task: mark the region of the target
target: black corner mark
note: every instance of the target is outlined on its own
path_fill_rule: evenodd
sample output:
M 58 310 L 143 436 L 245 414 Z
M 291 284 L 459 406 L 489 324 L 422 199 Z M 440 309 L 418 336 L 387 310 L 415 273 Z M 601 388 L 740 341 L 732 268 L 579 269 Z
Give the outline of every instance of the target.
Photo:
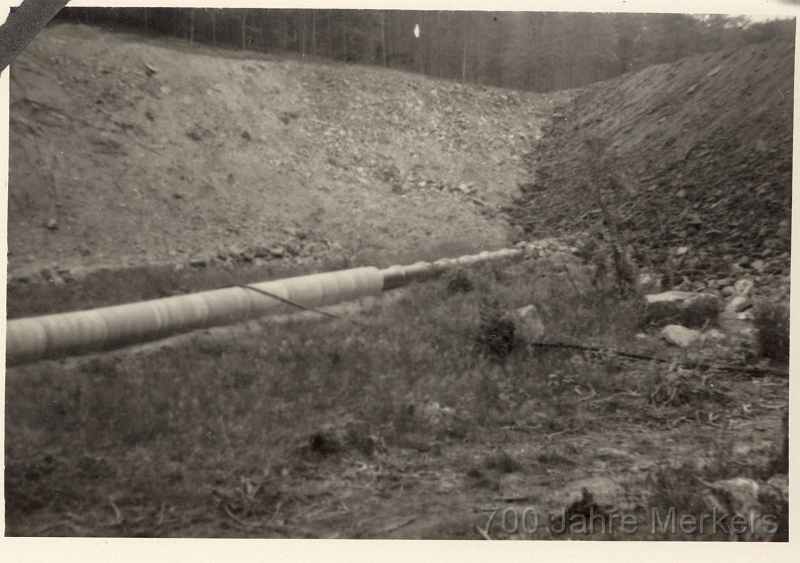
M 17 7 L 12 7 L 7 20 L 0 28 L 0 73 L 7 67 L 58 12 L 66 6 L 69 0 L 26 0 Z

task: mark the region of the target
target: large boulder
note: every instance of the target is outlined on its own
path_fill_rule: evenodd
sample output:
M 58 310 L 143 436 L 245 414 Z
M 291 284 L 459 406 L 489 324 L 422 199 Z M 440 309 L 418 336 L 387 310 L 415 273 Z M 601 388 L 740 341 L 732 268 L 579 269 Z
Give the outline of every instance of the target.
M 680 291 L 668 291 L 662 293 L 645 296 L 645 309 L 643 317 L 643 325 L 648 326 L 662 327 L 671 324 L 677 324 L 691 328 L 701 328 L 708 322 L 715 323 L 721 310 L 721 301 L 716 295 L 703 293 Z

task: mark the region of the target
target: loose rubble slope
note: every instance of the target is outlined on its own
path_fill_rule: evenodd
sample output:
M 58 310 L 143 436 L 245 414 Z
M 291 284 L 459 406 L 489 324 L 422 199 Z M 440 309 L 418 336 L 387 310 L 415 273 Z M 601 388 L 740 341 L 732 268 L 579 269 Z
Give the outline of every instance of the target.
M 372 260 L 430 258 L 507 246 L 511 227 L 496 211 L 520 181 L 518 165 L 550 109 L 552 97 L 443 82 L 420 76 L 373 68 L 275 59 L 254 53 L 229 53 L 174 40 L 105 33 L 95 28 L 63 24 L 45 28 L 12 65 L 9 224 L 9 276 L 36 279 L 42 268 L 63 269 L 241 257 L 253 260 L 297 259 L 311 263 L 332 252 Z
M 695 282 L 752 274 L 780 274 L 788 288 L 791 196 L 794 42 L 781 40 L 683 59 L 675 64 L 655 66 L 574 92 L 567 104 L 557 108 L 540 144 L 524 158 L 532 177 L 520 202 L 510 212 L 532 237 L 584 231 L 584 240 L 603 232 L 603 213 L 591 193 L 597 193 L 597 179 L 592 177 L 589 165 L 605 158 L 620 187 L 600 193 L 608 201 L 627 242 L 639 247 L 639 264 L 677 273 Z

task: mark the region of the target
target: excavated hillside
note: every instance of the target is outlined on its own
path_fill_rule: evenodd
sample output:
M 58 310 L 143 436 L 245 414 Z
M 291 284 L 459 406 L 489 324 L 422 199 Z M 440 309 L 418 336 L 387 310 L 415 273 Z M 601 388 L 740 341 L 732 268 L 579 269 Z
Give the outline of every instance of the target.
M 431 258 L 507 246 L 512 228 L 497 210 L 521 182 L 519 163 L 550 111 L 553 97 L 438 81 L 421 76 L 372 68 L 273 59 L 262 54 L 225 52 L 176 40 L 104 33 L 96 28 L 61 23 L 45 29 L 12 65 L 9 224 L 9 276 L 36 282 L 59 271 L 153 263 L 299 261 L 313 268 L 315 260 L 335 253 L 364 262 Z
M 592 244 L 592 239 L 607 235 L 609 221 L 619 230 L 622 241 L 635 247 L 639 264 L 672 276 L 672 284 L 686 277 L 692 282 L 707 283 L 747 274 L 765 277 L 779 275 L 788 289 L 791 201 L 794 41 L 773 41 L 740 49 L 697 56 L 668 65 L 661 65 L 573 92 L 567 104 L 557 108 L 539 146 L 525 157 L 531 178 L 518 205 L 509 211 L 532 237 L 582 232 L 581 243 Z
M 310 271 L 331 256 L 378 266 L 508 246 L 521 238 L 572 235 L 571 243 L 584 247 L 607 235 L 610 220 L 641 266 L 666 275 L 668 284 L 722 286 L 744 273 L 756 278 L 758 288 L 776 284 L 788 289 L 791 180 L 794 44 L 778 40 L 686 59 L 573 91 L 544 95 L 448 82 L 396 71 L 223 51 L 175 40 L 105 33 L 95 28 L 61 23 L 45 29 L 12 65 L 9 213 L 9 280 L 27 283 L 68 280 L 86 269 L 154 264 L 234 265 L 296 263 Z

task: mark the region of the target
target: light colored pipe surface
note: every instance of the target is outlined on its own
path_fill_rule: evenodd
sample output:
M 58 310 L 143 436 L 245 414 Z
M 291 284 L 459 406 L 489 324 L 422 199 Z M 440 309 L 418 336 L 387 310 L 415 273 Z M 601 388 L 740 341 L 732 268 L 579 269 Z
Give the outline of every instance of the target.
M 381 270 L 384 280 L 384 290 L 400 287 L 412 281 L 428 279 L 437 275 L 448 269 L 467 266 L 482 262 L 521 258 L 525 255 L 523 249 L 502 249 L 494 252 L 484 251 L 479 254 L 463 256 L 456 258 L 444 258 L 433 263 L 419 262 L 406 266 L 394 266 Z
M 197 329 L 233 324 L 271 314 L 284 314 L 297 311 L 296 307 L 283 301 L 243 287 L 231 287 L 211 291 L 84 311 L 13 320 L 7 322 L 6 353 L 7 366 L 17 365 L 45 359 L 115 348 L 131 344 L 144 342 Z M 249 286 L 303 306 L 313 308 L 381 293 L 383 286 L 383 277 L 377 268 L 368 267 L 253 284 Z
M 8 366 L 30 363 L 41 360 L 116 348 L 158 339 L 192 330 L 233 324 L 268 315 L 296 312 L 298 307 L 244 287 L 230 287 L 211 291 L 83 311 L 12 320 L 7 322 L 6 343 L 6 362 Z M 452 259 L 442 259 L 432 263 L 420 262 L 407 266 L 392 266 L 383 270 L 372 267 L 366 267 L 252 284 L 248 286 L 269 293 L 307 308 L 315 308 L 377 294 L 384 290 L 400 287 L 412 281 L 428 279 L 448 269 L 482 262 L 523 257 L 523 251 L 518 249 L 505 249 Z

